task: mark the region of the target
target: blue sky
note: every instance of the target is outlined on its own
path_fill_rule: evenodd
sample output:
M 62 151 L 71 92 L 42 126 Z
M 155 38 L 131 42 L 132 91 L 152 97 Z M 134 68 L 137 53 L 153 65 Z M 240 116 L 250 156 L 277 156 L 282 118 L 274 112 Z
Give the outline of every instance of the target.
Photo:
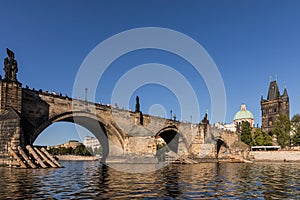
M 243 102 L 254 115 L 256 123 L 261 124 L 260 100 L 262 93 L 266 98 L 270 75 L 278 77 L 279 89 L 283 92 L 285 81 L 290 99 L 291 118 L 295 113 L 300 113 L 300 95 L 299 91 L 300 57 L 300 2 L 296 0 L 240 0 L 162 1 L 70 1 L 22 1 L 0 1 L 1 6 L 0 57 L 6 57 L 6 46 L 14 51 L 19 65 L 18 79 L 25 85 L 31 88 L 56 91 L 71 96 L 76 74 L 86 56 L 101 42 L 114 35 L 130 29 L 144 27 L 160 27 L 167 28 L 181 32 L 192 38 L 204 47 L 216 64 L 221 74 L 226 89 L 226 122 L 230 123 Z M 204 81 L 187 62 L 170 53 L 157 50 L 148 50 L 135 51 L 122 56 L 110 66 L 99 83 L 96 96 L 96 102 L 110 103 L 111 94 L 115 84 L 122 75 L 135 66 L 152 62 L 165 64 L 172 67 L 181 73 L 191 84 L 198 97 L 201 116 L 193 116 L 193 121 L 199 121 L 207 109 L 210 114 L 211 108 L 210 96 Z M 153 105 L 162 104 L 169 117 L 169 109 L 180 116 L 179 104 L 176 96 L 167 89 L 158 85 L 146 85 L 141 87 L 133 94 L 129 105 L 119 105 L 126 108 L 134 108 L 135 95 L 139 95 L 143 112 L 148 113 Z M 38 139 L 37 143 L 44 144 L 52 144 L 79 137 L 74 133 L 74 126 L 70 124 L 60 123 L 47 128 Z

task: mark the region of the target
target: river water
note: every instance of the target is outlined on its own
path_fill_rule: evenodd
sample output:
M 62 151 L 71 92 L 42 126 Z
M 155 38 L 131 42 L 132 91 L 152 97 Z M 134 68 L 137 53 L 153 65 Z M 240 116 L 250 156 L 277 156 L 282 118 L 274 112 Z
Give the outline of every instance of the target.
M 298 199 L 300 196 L 300 163 L 254 163 L 250 164 L 234 163 L 204 163 L 192 165 L 169 165 L 157 171 L 145 173 L 126 173 L 108 167 L 104 167 L 96 161 L 66 161 L 61 163 L 66 168 L 54 169 L 12 169 L 4 167 L 0 167 L 0 199 L 106 199 L 110 198 L 115 199 L 130 199 L 134 198 L 139 199 L 206 199 L 243 199 L 247 198 L 258 199 Z M 145 165 L 141 165 L 137 167 L 142 167 Z

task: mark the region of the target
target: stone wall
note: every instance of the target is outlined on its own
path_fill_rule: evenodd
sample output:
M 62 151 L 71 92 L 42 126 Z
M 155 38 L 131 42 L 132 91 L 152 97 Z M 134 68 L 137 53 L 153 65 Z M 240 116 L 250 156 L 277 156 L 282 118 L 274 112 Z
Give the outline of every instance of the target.
M 24 141 L 22 135 L 21 123 L 21 119 L 20 114 L 21 116 L 22 102 L 22 84 L 16 81 L 0 80 L 0 164 L 5 164 L 8 160 L 8 148 L 16 149 L 18 145 L 23 145 Z
M 250 159 L 254 161 L 300 161 L 300 151 L 283 151 L 279 150 L 281 151 L 250 151 Z
M 0 164 L 7 164 L 8 160 L 9 160 L 8 149 L 10 147 L 15 150 L 17 149 L 17 146 L 21 146 L 22 145 L 22 141 L 20 125 L 20 119 L 17 114 L 13 109 L 9 109 L 3 113 L 0 117 L 0 139 L 1 137 L 0 144 Z
M 66 121 L 84 126 L 94 133 L 97 138 L 103 138 L 104 134 L 108 139 L 107 150 L 110 156 L 145 155 L 156 155 L 156 137 L 161 134 L 167 135 L 175 133 L 177 138 L 174 144 L 177 145 L 175 152 L 180 155 L 198 158 L 211 157 L 216 157 L 217 149 L 216 142 L 221 139 L 226 144 L 224 148 L 231 147 L 238 138 L 236 133 L 221 130 L 204 123 L 194 124 L 152 116 L 138 112 L 134 112 L 105 105 L 70 98 L 59 94 L 55 94 L 23 88 L 21 102 L 22 112 L 20 113 L 11 108 L 6 116 L 3 112 L 0 116 L 0 126 L 2 126 L 0 133 L 0 137 L 3 138 L 0 144 L 3 156 L 9 145 L 15 147 L 19 145 L 23 146 L 28 144 L 32 145 L 37 136 L 48 126 L 52 123 L 60 121 Z M 99 127 L 104 129 L 100 135 Z M 228 152 L 225 148 L 223 152 Z
M 0 80 L 0 113 L 2 113 L 9 108 L 12 108 L 19 113 L 21 113 L 22 105 L 22 84 L 18 82 L 13 82 L 4 80 Z
M 86 156 L 70 155 L 58 155 L 56 156 L 59 160 L 60 161 L 91 161 L 100 160 L 100 157 L 96 156 Z

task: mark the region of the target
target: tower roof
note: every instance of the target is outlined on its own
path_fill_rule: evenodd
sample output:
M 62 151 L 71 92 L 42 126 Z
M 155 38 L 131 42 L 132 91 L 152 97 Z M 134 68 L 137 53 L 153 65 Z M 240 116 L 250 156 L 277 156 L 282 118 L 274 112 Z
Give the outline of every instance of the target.
M 282 96 L 288 96 L 287 90 L 285 86 L 284 91 Z
M 246 105 L 244 104 L 241 105 L 241 110 L 236 113 L 234 117 L 234 120 L 249 119 L 254 119 L 253 115 L 250 111 L 246 109 Z
M 270 83 L 268 94 L 267 100 L 273 100 L 279 97 L 280 97 L 280 93 L 278 88 L 278 84 L 277 84 L 276 80 L 272 81 Z

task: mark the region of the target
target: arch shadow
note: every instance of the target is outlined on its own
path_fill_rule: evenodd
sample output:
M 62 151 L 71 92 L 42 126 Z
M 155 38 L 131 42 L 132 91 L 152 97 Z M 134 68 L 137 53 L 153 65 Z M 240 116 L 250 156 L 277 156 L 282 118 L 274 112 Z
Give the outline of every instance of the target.
M 220 152 L 222 146 L 223 147 L 224 147 L 228 149 L 229 147 L 225 141 L 219 138 L 219 140 L 218 138 L 216 143 L 217 145 L 216 144 L 217 150 L 216 148 L 217 152 L 216 156 L 218 159 L 219 155 Z
M 157 138 L 159 136 L 165 141 L 168 146 L 170 150 L 176 153 L 178 153 L 179 148 L 179 144 L 180 142 L 184 142 L 185 146 L 187 145 L 187 142 L 185 137 L 181 134 L 176 126 L 169 126 L 162 129 L 157 133 L 156 132 L 155 138 Z
M 57 122 L 68 122 L 80 125 L 80 126 L 84 127 L 88 130 L 97 138 L 101 145 L 103 150 L 103 155 L 100 161 L 104 163 L 110 154 L 119 153 L 123 153 L 124 149 L 124 138 L 121 131 L 113 124 L 107 122 L 99 116 L 87 112 L 81 111 L 79 112 L 70 112 L 62 113 L 42 122 L 34 131 L 32 135 L 31 144 L 32 145 L 36 139 L 42 132 L 44 130 L 49 126 Z M 123 152 L 112 152 L 116 149 L 111 146 L 116 146 Z

